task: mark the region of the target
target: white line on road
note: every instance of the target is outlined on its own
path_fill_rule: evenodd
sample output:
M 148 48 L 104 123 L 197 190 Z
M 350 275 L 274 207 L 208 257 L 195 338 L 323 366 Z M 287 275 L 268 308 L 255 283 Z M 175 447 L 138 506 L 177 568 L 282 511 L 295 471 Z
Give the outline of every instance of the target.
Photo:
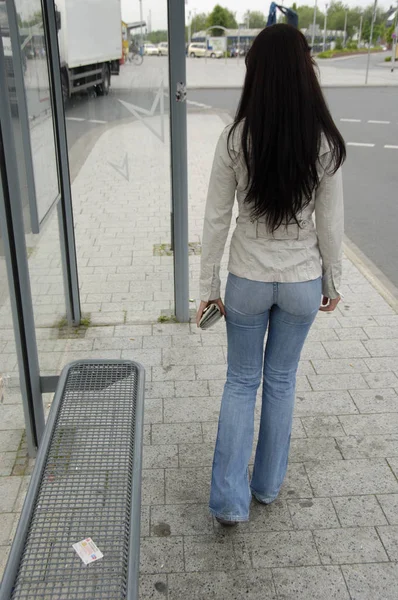
M 93 123 L 101 124 L 105 124 L 109 121 L 101 120 L 93 119 L 89 119 L 88 122 Z
M 360 123 L 361 121 L 361 119 L 342 118 L 339 120 L 342 122 L 347 122 Z
M 187 104 L 188 104 L 199 107 L 203 108 L 207 108 L 208 109 L 212 108 L 211 106 L 206 104 L 200 103 L 195 101 L 187 100 Z
M 190 105 L 195 106 L 202 108 L 211 109 L 212 107 L 213 106 L 209 105 L 195 101 L 193 101 L 188 99 L 187 98 L 186 103 Z M 164 93 L 164 96 L 168 98 L 169 98 L 169 94 L 168 93 Z
M 368 123 L 373 124 L 390 124 L 390 121 L 378 120 L 368 120 Z
M 389 149 L 398 149 L 398 145 L 384 145 L 384 148 Z
M 375 145 L 376 144 L 368 143 L 363 143 L 351 142 L 347 142 L 347 146 L 367 147 L 374 147 Z
M 71 121 L 82 122 L 86 120 L 84 118 L 70 117 L 66 117 L 66 120 Z

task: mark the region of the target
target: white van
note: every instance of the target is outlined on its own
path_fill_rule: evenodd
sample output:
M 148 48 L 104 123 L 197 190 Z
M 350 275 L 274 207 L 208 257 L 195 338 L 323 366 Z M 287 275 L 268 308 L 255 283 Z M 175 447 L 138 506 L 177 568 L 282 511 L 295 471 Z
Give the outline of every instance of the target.
M 195 42 L 190 44 L 188 48 L 188 56 L 193 58 L 198 57 L 203 57 L 207 56 L 211 58 L 222 58 L 223 52 L 219 50 L 206 50 L 206 44 L 204 43 Z

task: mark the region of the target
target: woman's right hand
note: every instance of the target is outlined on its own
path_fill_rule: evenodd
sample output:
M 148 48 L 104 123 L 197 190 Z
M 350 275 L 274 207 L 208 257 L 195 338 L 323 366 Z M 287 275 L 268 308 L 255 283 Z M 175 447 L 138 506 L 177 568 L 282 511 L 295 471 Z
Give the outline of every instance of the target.
M 205 301 L 201 301 L 199 308 L 197 312 L 196 321 L 197 327 L 201 326 L 200 325 L 200 321 L 203 315 L 204 310 L 212 303 L 217 304 L 220 309 L 221 313 L 224 317 L 226 316 L 225 309 L 224 305 L 221 299 L 221 298 L 218 299 L 206 302 Z
M 322 298 L 321 306 L 319 310 L 323 312 L 333 312 L 336 308 L 341 299 L 340 295 L 336 298 L 332 299 L 330 299 L 324 295 Z

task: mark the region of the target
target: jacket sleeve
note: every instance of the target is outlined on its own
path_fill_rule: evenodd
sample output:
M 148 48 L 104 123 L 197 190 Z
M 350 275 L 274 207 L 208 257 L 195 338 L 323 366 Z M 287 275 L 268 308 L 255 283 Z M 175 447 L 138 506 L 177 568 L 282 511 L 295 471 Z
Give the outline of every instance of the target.
M 230 227 L 237 183 L 232 159 L 230 158 L 227 146 L 228 130 L 224 130 L 220 137 L 216 148 L 209 185 L 205 213 L 204 226 L 202 240 L 201 270 L 200 279 L 200 298 L 204 301 L 214 300 L 220 298 L 220 265 Z
M 342 274 L 342 250 L 344 231 L 344 209 L 343 196 L 342 173 L 340 168 L 336 173 L 331 175 L 324 171 L 321 181 L 316 193 L 315 206 L 315 216 L 319 247 L 322 260 L 323 283 L 322 290 L 323 295 L 331 299 L 338 297 Z

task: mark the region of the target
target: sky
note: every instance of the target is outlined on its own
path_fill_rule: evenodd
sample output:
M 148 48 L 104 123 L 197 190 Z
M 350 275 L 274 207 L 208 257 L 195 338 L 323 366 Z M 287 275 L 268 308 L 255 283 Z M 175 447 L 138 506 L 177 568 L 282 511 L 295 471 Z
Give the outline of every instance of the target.
M 148 21 L 149 10 L 151 12 L 152 30 L 161 29 L 167 29 L 167 0 L 142 0 L 142 6 L 143 20 Z M 241 0 L 222 0 L 218 2 L 237 14 L 238 21 L 242 21 L 242 18 L 247 9 L 252 10 L 259 10 L 268 15 L 270 2 L 263 2 L 259 0 L 250 0 L 246 3 Z M 139 0 L 121 0 L 122 6 L 122 16 L 124 21 L 131 22 L 140 20 L 140 4 Z M 195 12 L 210 12 L 217 3 L 217 0 L 189 0 L 186 4 L 186 14 L 188 19 L 189 12 L 194 15 Z M 373 0 L 342 0 L 349 6 L 368 6 Z M 395 0 L 378 1 L 378 6 L 387 10 L 391 4 L 395 3 Z M 296 0 L 296 5 L 305 4 L 310 5 L 314 4 L 314 0 L 309 0 L 305 1 Z M 318 6 L 322 11 L 325 7 L 325 0 L 318 0 Z M 294 0 L 286 0 L 279 3 L 290 6 Z

